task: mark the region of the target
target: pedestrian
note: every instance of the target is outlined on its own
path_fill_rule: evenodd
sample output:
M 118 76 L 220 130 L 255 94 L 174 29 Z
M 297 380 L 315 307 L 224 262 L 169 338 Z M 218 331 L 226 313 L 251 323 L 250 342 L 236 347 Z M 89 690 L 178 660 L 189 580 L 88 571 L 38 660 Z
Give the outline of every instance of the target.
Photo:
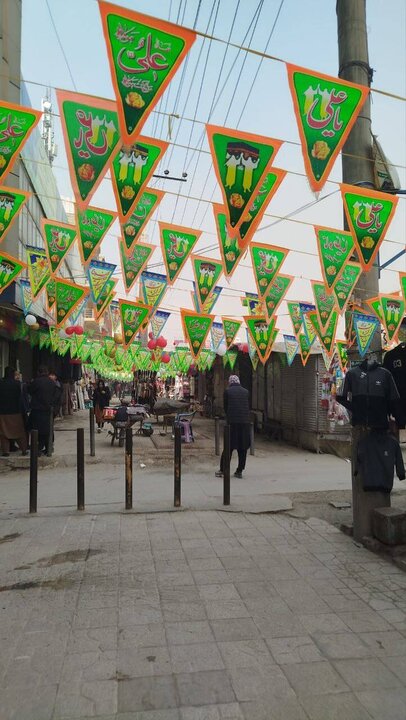
M 227 420 L 230 427 L 230 455 L 232 455 L 233 450 L 237 450 L 238 456 L 238 466 L 233 476 L 237 478 L 242 478 L 242 473 L 245 468 L 247 452 L 250 446 L 250 420 L 249 391 L 240 385 L 240 381 L 238 375 L 231 375 L 229 378 L 229 386 L 224 392 L 223 402 Z M 223 477 L 224 461 L 224 453 L 222 453 L 220 463 L 220 470 L 214 474 L 218 477 Z
M 63 388 L 62 384 L 58 379 L 56 372 L 53 370 L 49 370 L 49 377 L 55 384 L 57 388 L 57 391 L 55 395 L 54 412 L 54 418 L 58 416 L 61 417 L 62 413 L 62 402 Z
M 105 407 L 108 406 L 111 398 L 110 390 L 105 384 L 103 380 L 99 379 L 95 388 L 93 396 L 93 404 L 95 411 L 95 416 L 98 427 L 99 434 L 104 424 L 103 419 L 103 412 Z
M 40 454 L 48 454 L 49 448 L 51 429 L 51 412 L 53 414 L 59 398 L 59 391 L 57 385 L 49 376 L 48 368 L 44 366 L 40 366 L 38 370 L 38 377 L 29 384 L 28 388 L 28 392 L 31 398 L 31 410 L 29 427 L 38 431 L 38 450 Z
M 21 383 L 15 379 L 15 369 L 9 366 L 5 370 L 4 378 L 0 382 L 0 440 L 2 456 L 7 457 L 10 452 L 10 441 L 16 441 L 23 455 L 27 455 L 27 441 L 22 410 L 22 390 Z

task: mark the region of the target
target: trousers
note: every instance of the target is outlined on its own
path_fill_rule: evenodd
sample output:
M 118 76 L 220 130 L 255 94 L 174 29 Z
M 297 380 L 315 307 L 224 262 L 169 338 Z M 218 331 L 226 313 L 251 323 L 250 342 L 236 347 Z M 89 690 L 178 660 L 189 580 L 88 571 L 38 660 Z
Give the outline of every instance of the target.
M 238 472 L 242 472 L 245 468 L 246 465 L 247 449 L 239 449 L 237 450 L 238 456 L 238 465 L 237 470 Z M 224 453 L 222 453 L 220 461 L 220 471 L 223 471 L 224 467 Z M 231 450 L 230 456 L 230 460 L 233 452 L 233 450 Z

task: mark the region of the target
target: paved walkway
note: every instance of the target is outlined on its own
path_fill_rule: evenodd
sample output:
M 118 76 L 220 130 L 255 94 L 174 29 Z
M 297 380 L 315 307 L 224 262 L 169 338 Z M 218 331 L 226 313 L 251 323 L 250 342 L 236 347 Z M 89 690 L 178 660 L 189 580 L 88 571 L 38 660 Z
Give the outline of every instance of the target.
M 406 712 L 406 574 L 388 562 L 378 559 L 322 520 L 299 521 L 285 516 L 238 514 L 212 511 L 147 514 L 69 514 L 53 511 L 33 517 L 4 516 L 0 523 L 0 720 L 58 720 L 65 718 L 120 720 L 405 720 Z

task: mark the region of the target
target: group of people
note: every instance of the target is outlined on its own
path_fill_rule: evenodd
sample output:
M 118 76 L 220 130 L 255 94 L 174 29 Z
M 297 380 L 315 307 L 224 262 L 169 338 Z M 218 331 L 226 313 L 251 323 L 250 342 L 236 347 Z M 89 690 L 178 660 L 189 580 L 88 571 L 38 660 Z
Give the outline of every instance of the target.
M 40 454 L 48 454 L 51 431 L 51 418 L 57 414 L 60 406 L 62 394 L 62 388 L 55 373 L 51 372 L 44 366 L 39 367 L 37 378 L 27 384 L 22 383 L 21 374 L 9 365 L 5 370 L 4 377 L 0 381 L 0 445 L 2 457 L 7 457 L 14 442 L 18 445 L 23 455 L 27 455 L 28 447 L 28 433 L 32 430 L 38 430 L 38 450 Z

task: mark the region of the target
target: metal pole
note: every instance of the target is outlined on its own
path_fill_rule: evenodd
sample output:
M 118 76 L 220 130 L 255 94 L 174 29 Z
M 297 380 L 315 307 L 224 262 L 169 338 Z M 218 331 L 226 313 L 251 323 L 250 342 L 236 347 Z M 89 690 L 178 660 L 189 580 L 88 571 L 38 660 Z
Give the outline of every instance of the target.
M 254 423 L 250 421 L 250 454 L 251 456 L 255 456 L 255 442 Z
M 220 418 L 217 416 L 215 416 L 215 455 L 218 456 L 220 455 Z
M 90 456 L 93 457 L 95 456 L 95 421 L 94 408 L 90 406 L 89 413 L 89 426 L 90 436 L 89 434 L 90 440 Z
M 30 473 L 29 496 L 29 513 L 37 513 L 37 496 L 38 474 L 38 430 L 32 430 L 30 437 Z
M 77 510 L 83 511 L 85 507 L 85 471 L 84 448 L 84 428 L 78 428 L 77 431 Z
M 51 406 L 50 411 L 49 434 L 47 446 L 47 457 L 52 457 L 53 452 L 54 432 L 54 410 Z
M 372 79 L 372 73 L 369 65 L 368 42 L 366 19 L 366 0 L 337 0 L 336 10 L 337 14 L 339 65 L 339 76 L 344 79 L 361 85 L 370 86 Z M 375 189 L 375 183 L 371 129 L 371 102 L 368 96 L 343 148 L 342 159 L 342 175 L 344 183 Z M 355 541 L 362 541 L 363 537 L 371 534 L 371 515 L 374 508 L 390 505 L 390 494 L 383 498 L 383 494 L 378 492 L 364 492 L 360 467 L 356 473 L 357 446 L 368 430 L 356 426 L 352 431 L 352 461 L 351 465 L 352 483 L 353 531 Z M 353 299 L 364 307 L 365 300 L 379 294 L 378 267 L 374 266 L 368 273 L 362 273 L 355 289 Z M 380 334 L 376 333 L 371 346 L 372 351 L 381 352 L 381 341 Z M 355 345 L 349 354 L 352 361 L 361 360 Z M 348 229 L 345 216 L 343 228 Z
M 224 428 L 223 445 L 223 505 L 230 505 L 230 428 L 227 423 Z
M 179 423 L 176 423 L 174 427 L 174 507 L 181 507 L 181 427 Z
M 125 509 L 130 511 L 133 507 L 133 437 L 131 428 L 126 428 L 125 449 Z

